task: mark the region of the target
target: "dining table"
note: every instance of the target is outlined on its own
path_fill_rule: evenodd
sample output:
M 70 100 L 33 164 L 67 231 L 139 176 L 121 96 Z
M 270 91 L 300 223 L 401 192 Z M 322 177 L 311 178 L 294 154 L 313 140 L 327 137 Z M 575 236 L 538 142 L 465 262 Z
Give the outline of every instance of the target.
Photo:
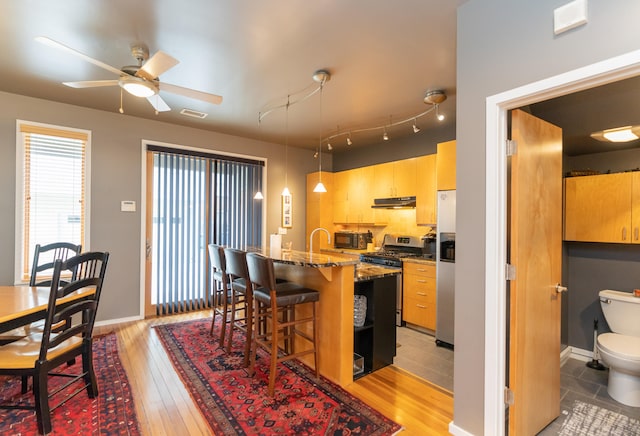
M 26 285 L 10 285 L 8 286 L 0 286 L 0 333 L 2 333 L 28 324 L 46 318 L 47 311 L 51 289 L 50 287 L 33 287 Z M 89 297 L 95 293 L 95 288 L 85 288 L 72 292 L 61 301 L 64 305 L 77 300 Z

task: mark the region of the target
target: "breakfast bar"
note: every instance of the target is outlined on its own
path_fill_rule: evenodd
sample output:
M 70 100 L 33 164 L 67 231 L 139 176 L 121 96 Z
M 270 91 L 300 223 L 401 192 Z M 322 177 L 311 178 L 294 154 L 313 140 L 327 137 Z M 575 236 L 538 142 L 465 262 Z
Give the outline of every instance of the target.
M 268 250 L 263 253 L 273 259 L 276 276 L 316 290 L 320 292 L 318 320 L 319 354 L 319 370 L 322 375 L 341 386 L 345 386 L 353 383 L 354 367 L 354 283 L 364 280 L 398 274 L 397 270 L 379 268 L 375 270 L 361 270 L 357 256 L 342 254 L 313 253 L 297 251 L 284 251 L 278 255 L 272 257 Z M 311 309 L 310 305 L 301 305 L 296 317 L 308 316 Z M 313 359 L 309 355 L 301 359 L 309 366 L 313 367 Z M 305 340 L 297 339 L 296 346 L 306 347 Z M 393 324 L 388 327 L 394 328 Z

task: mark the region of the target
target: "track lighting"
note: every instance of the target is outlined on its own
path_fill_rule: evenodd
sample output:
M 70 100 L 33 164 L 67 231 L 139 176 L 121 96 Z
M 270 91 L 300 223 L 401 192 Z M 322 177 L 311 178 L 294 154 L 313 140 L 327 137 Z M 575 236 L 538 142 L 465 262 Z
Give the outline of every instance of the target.
M 414 117 L 413 127 L 413 131 L 414 133 L 418 133 L 420 130 L 420 128 L 416 126 L 417 121 Z
M 317 70 L 313 76 L 313 80 L 320 83 L 319 90 L 320 88 L 319 97 L 319 131 L 320 129 L 319 138 L 319 145 L 318 149 L 319 163 L 319 177 L 318 182 L 312 192 L 319 193 L 325 193 L 327 192 L 326 188 L 322 182 L 321 178 L 322 170 L 322 105 L 323 87 L 326 81 L 330 80 L 330 73 L 325 70 Z
M 438 121 L 442 121 L 445 119 L 445 115 L 440 113 L 439 112 L 439 104 L 436 104 L 435 107 L 436 113 L 436 117 Z
M 349 146 L 353 144 L 351 138 L 350 134 L 351 136 L 350 132 L 349 135 L 346 140 L 347 145 Z
M 386 131 L 386 128 L 385 128 L 382 138 L 384 141 L 388 141 L 389 139 L 389 137 Z
M 329 151 L 333 150 L 333 146 L 329 143 L 327 143 L 327 148 Z
M 318 158 L 318 152 L 316 151 L 313 156 L 314 158 Z

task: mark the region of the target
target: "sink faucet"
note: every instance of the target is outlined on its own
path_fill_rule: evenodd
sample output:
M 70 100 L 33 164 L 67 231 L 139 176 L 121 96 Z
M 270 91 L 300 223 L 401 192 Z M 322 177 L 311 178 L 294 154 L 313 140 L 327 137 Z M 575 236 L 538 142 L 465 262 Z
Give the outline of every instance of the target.
M 309 244 L 310 249 L 309 250 L 311 254 L 313 251 L 313 238 L 314 234 L 318 231 L 324 231 L 327 235 L 327 243 L 330 244 L 331 242 L 330 237 L 330 233 L 327 229 L 323 228 L 316 228 L 311 232 L 310 237 L 310 246 Z

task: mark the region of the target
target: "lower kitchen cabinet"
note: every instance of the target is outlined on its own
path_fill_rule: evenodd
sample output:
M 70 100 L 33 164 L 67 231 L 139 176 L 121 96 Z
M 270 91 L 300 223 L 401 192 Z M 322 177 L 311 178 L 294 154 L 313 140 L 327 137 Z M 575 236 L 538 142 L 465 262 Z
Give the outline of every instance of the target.
M 403 320 L 408 323 L 423 327 L 430 330 L 435 331 L 436 325 L 436 265 L 408 262 L 404 262 L 403 267 Z
M 367 299 L 367 309 L 364 327 L 354 327 L 354 352 L 364 358 L 364 372 L 354 375 L 354 379 L 393 363 L 396 352 L 395 306 L 396 304 L 397 280 L 396 276 L 388 276 L 354 283 L 354 295 L 364 295 Z

